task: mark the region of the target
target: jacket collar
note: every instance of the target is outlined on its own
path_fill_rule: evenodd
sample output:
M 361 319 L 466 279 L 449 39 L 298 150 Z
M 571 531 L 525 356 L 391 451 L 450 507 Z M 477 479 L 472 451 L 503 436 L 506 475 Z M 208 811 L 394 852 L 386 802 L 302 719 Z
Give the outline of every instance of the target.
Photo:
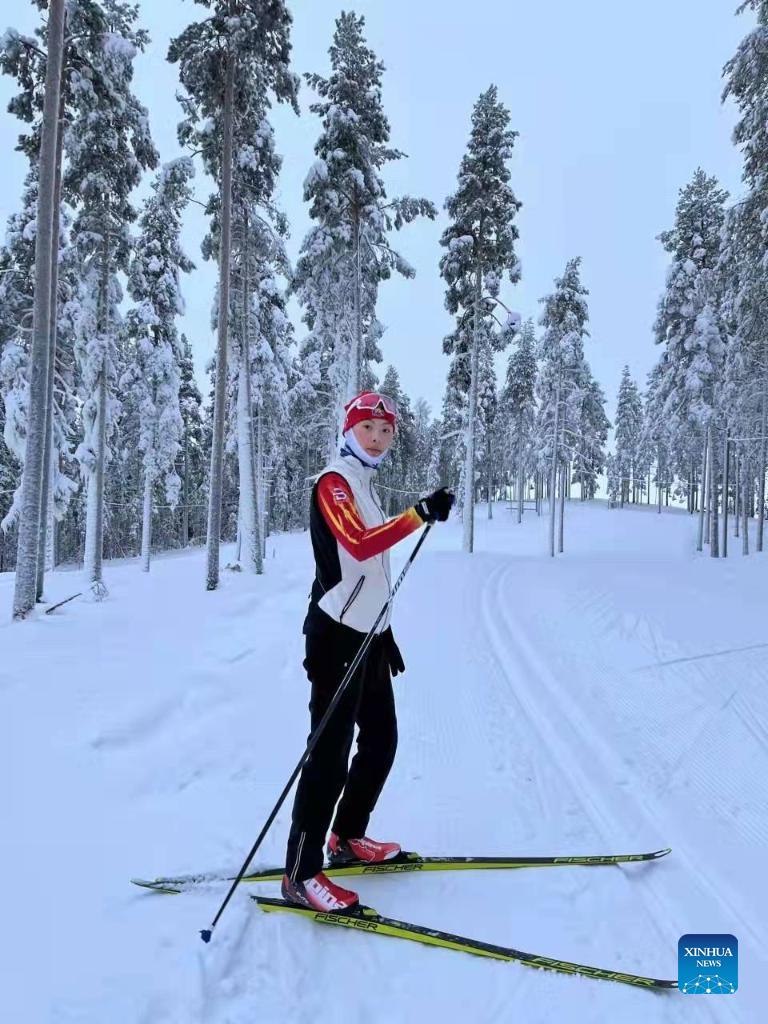
M 346 466 L 360 477 L 366 479 L 371 475 L 377 473 L 378 467 L 371 466 L 363 462 L 355 452 L 345 443 L 338 454 Z

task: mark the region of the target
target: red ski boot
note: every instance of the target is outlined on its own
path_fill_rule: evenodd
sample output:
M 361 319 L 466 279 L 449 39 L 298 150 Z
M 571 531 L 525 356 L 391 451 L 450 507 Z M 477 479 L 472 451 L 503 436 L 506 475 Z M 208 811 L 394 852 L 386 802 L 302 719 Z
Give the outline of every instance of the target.
M 330 866 L 339 866 L 352 862 L 380 863 L 397 857 L 401 850 L 400 844 L 379 842 L 366 837 L 342 840 L 335 833 L 331 832 L 327 848 Z
M 321 871 L 311 878 L 301 881 L 292 882 L 287 874 L 283 876 L 281 888 L 282 896 L 286 901 L 327 913 L 348 911 L 357 907 L 359 903 L 358 895 L 354 892 L 337 885 Z

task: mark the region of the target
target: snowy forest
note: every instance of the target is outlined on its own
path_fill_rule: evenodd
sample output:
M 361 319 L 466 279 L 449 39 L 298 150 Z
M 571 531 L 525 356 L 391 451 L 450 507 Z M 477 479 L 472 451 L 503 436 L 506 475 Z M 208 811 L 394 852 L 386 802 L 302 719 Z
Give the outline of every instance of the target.
M 755 547 L 763 550 L 768 402 L 768 322 L 763 312 L 768 182 L 767 1 L 746 0 L 759 21 L 724 68 L 723 98 L 732 97 L 741 113 L 732 140 L 743 151 L 744 194 L 736 201 L 702 168 L 680 185 L 674 222 L 658 236 L 669 266 L 648 346 L 657 345 L 656 365 L 642 382 L 626 366 L 617 395 L 606 396 L 587 359 L 590 313 L 580 254 L 551 269 L 552 287 L 538 308 L 518 312 L 514 289 L 524 272 L 516 253 L 518 211 L 526 200 L 514 190 L 516 131 L 510 103 L 492 83 L 475 98 L 454 192 L 447 196 L 389 195 L 387 166 L 404 158 L 384 103 L 387 55 L 369 47 L 364 16 L 344 11 L 328 29 L 328 71 L 297 74 L 291 63 L 292 11 L 277 0 L 198 0 L 200 16 L 172 41 L 166 56 L 179 73 L 178 152 L 160 155 L 152 138 L 152 113 L 134 95 L 134 62 L 151 44 L 137 6 L 118 0 L 33 0 L 40 26 L 32 37 L 9 28 L 0 41 L 0 69 L 15 85 L 6 117 L 17 117 L 28 173 L 0 251 L 0 571 L 17 571 L 13 615 L 23 618 L 43 596 L 46 572 L 63 563 L 83 566 L 94 595 L 106 594 L 105 559 L 138 556 L 146 572 L 156 551 L 207 544 L 206 588 L 218 586 L 221 542 L 236 541 L 234 568 L 264 573 L 267 535 L 306 528 L 312 479 L 338 448 L 341 406 L 361 388 L 379 389 L 395 399 L 401 415 L 394 449 L 378 480 L 390 513 L 442 483 L 455 489 L 465 552 L 473 551 L 474 504 L 500 502 L 550 518 L 549 553 L 563 552 L 567 502 L 604 498 L 612 510 L 636 503 L 683 506 L 692 516 L 699 549 L 724 557 L 732 534 L 749 553 L 749 520 L 756 522 Z M 405 393 L 396 367 L 385 360 L 386 336 L 376 312 L 379 293 L 394 274 L 411 279 L 407 225 L 423 217 L 446 222 L 433 262 L 454 327 L 443 339 L 445 387 L 438 416 L 423 398 Z M 283 160 L 269 114 L 280 103 L 300 112 L 298 96 L 306 90 L 317 135 L 302 191 L 312 222 L 293 265 L 284 245 L 290 226 L 275 196 Z M 200 259 L 216 263 L 219 286 L 209 302 L 217 343 L 205 366 L 207 394 L 196 383 L 190 339 L 178 329 L 187 274 Z M 204 205 L 209 229 L 199 252 L 185 252 L 179 237 L 190 203 Z M 145 175 L 152 186 L 140 206 L 132 197 Z
M 765 622 L 768 441 L 768 0 L 650 0 L 639 8 L 593 0 L 454 5 L 435 0 L 180 0 L 5 0 L 0 28 L 0 552 L 0 778 L 4 781 L 0 866 L 7 937 L 0 963 L 3 1016 L 17 1024 L 312 1024 L 319 1020 L 460 1024 L 753 1024 L 764 1019 L 768 954 L 768 666 Z

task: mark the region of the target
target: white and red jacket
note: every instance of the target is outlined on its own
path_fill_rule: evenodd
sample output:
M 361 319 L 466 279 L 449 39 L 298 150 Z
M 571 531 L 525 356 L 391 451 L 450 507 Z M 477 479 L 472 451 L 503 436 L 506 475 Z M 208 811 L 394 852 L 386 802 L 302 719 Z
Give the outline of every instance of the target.
M 304 625 L 304 633 L 323 626 L 318 608 L 335 621 L 363 633 L 369 632 L 391 591 L 389 548 L 424 524 L 413 506 L 388 521 L 373 484 L 377 468 L 365 465 L 353 452 L 341 454 L 321 471 L 312 490 L 310 512 L 310 531 L 316 564 L 316 575 L 310 596 L 310 605 Z M 376 632 L 382 633 L 390 624 L 391 608 L 387 608 Z

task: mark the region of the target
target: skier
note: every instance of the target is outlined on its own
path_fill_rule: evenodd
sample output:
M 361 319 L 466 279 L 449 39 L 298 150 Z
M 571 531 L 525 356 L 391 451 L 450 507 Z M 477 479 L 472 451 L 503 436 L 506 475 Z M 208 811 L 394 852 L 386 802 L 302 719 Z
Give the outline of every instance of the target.
M 345 405 L 344 443 L 337 458 L 322 470 L 311 492 L 310 533 L 317 568 L 303 629 L 306 638 L 304 667 L 311 683 L 311 730 L 316 728 L 391 591 L 389 549 L 426 522 L 445 521 L 456 498 L 444 486 L 388 521 L 374 489 L 374 476 L 394 438 L 397 413 L 394 401 L 381 393 L 363 391 Z M 391 677 L 405 670 L 404 662 L 391 630 L 389 606 L 370 644 L 301 773 L 295 797 L 282 886 L 283 899 L 326 912 L 346 911 L 359 903 L 356 893 L 338 886 L 323 873 L 323 844 L 336 809 L 327 849 L 331 865 L 359 860 L 374 863 L 392 859 L 401 852 L 398 843 L 373 841 L 364 833 L 393 762 L 397 743 L 397 725 Z M 356 755 L 348 765 L 355 724 L 359 727 Z

